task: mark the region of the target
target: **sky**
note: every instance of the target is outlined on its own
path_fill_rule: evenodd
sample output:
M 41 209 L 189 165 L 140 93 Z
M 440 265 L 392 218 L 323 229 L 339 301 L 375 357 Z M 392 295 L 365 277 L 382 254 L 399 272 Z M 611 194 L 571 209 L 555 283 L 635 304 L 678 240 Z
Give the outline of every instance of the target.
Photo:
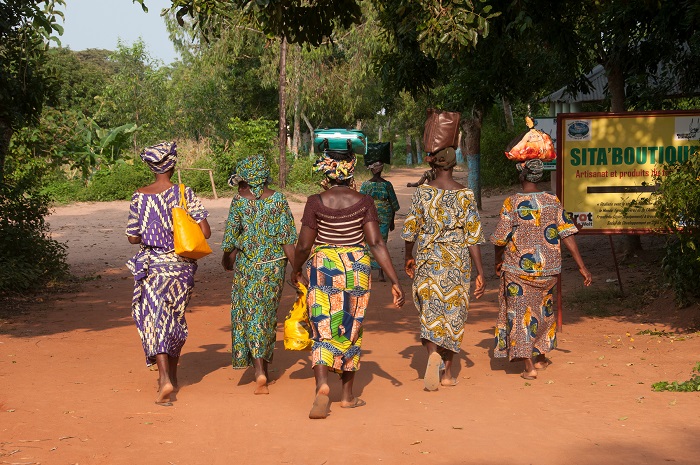
M 170 0 L 144 0 L 149 10 L 148 13 L 143 12 L 141 5 L 130 0 L 66 0 L 66 6 L 62 9 L 65 15 L 64 32 L 60 39 L 62 46 L 67 47 L 76 52 L 90 48 L 116 50 L 118 38 L 128 45 L 133 44 L 140 36 L 146 45 L 149 53 L 153 58 L 161 60 L 166 66 L 178 58 L 173 46 L 169 39 L 164 20 L 160 15 L 162 9 L 171 5 Z

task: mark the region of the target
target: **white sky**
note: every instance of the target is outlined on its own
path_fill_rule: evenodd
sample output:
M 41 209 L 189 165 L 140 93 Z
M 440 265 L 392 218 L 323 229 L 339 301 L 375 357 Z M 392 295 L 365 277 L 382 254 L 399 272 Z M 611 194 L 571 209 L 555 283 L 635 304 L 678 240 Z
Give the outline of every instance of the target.
M 92 48 L 116 50 L 118 38 L 126 44 L 130 45 L 141 37 L 147 46 L 147 50 L 153 58 L 161 60 L 165 64 L 169 64 L 176 59 L 177 55 L 169 39 L 164 20 L 160 15 L 161 10 L 171 5 L 170 0 L 144 0 L 150 12 L 144 13 L 140 4 L 128 0 L 67 0 L 63 11 L 65 15 L 64 34 L 59 37 L 62 45 L 76 51 Z

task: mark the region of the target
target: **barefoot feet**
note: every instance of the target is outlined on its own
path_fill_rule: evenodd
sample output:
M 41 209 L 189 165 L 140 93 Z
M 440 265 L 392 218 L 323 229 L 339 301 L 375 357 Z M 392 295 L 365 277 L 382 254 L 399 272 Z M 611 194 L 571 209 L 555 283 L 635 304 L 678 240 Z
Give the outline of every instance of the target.
M 172 406 L 171 395 L 174 389 L 173 385 L 170 381 L 166 381 L 161 384 L 155 403 L 162 406 Z
M 254 390 L 254 394 L 257 395 L 265 395 L 269 394 L 268 384 L 266 376 L 261 374 L 256 377 L 256 389 Z
M 325 419 L 328 415 L 330 401 L 329 397 L 330 389 L 327 384 L 322 384 L 317 390 L 316 396 L 311 410 L 309 414 L 309 419 Z

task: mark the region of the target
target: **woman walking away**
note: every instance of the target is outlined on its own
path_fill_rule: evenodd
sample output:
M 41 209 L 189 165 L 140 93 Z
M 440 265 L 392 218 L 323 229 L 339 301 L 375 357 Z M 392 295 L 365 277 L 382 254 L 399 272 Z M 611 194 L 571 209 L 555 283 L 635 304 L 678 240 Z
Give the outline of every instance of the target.
M 277 312 L 284 284 L 285 269 L 288 260 L 293 264 L 294 256 L 294 245 L 297 239 L 297 235 L 292 214 L 285 196 L 269 188 L 270 168 L 262 155 L 256 155 L 239 162 L 229 179 L 229 185 L 238 187 L 238 193 L 232 200 L 221 247 L 223 251 L 222 265 L 225 270 L 233 272 L 231 299 L 232 364 L 235 369 L 254 366 L 256 383 L 255 394 L 269 394 L 268 383 L 269 378 L 268 365 L 272 360 L 276 336 Z
M 477 272 L 475 283 L 474 296 L 477 300 L 484 294 L 484 282 L 480 246 L 484 241 L 481 224 L 473 192 L 453 179 L 453 170 L 456 163 L 455 149 L 448 147 L 426 158 L 435 174 L 435 179 L 418 187 L 413 196 L 411 208 L 405 221 L 401 237 L 405 240 L 405 271 L 413 280 L 413 298 L 420 315 L 421 340 L 429 355 L 424 380 L 425 389 L 432 391 L 437 390 L 439 386 L 455 386 L 457 382 L 452 373 L 452 364 L 454 356 L 460 349 L 468 313 L 470 278 L 473 264 Z M 417 242 L 415 258 L 412 251 Z
M 194 284 L 194 276 L 197 269 L 197 261 L 174 254 L 172 208 L 180 203 L 180 189 L 170 181 L 177 161 L 176 144 L 164 142 L 147 148 L 140 154 L 155 176 L 155 183 L 139 188 L 132 196 L 126 232 L 129 242 L 141 246 L 139 252 L 126 264 L 134 276 L 134 292 L 132 302 L 132 314 L 142 341 L 148 367 L 156 365 L 159 373 L 159 389 L 156 403 L 165 406 L 172 405 L 170 395 L 177 386 L 177 366 L 181 350 L 188 336 L 185 312 Z M 198 223 L 205 237 L 209 239 L 211 232 L 207 219 L 208 213 L 190 187 L 184 188 L 188 212 Z
M 495 335 L 495 358 L 508 358 L 511 362 L 524 360 L 524 370 L 520 376 L 527 380 L 536 379 L 538 371 L 544 369 L 552 362 L 545 355 L 556 347 L 557 322 L 553 306 L 553 290 L 561 270 L 560 242 L 564 244 L 572 254 L 587 287 L 591 284 L 592 278 L 582 259 L 573 235 L 579 231 L 570 220 L 556 196 L 538 189 L 536 183 L 541 180 L 543 173 L 543 163 L 538 158 L 516 164 L 523 191 L 506 198 L 501 210 L 500 221 L 490 239 L 495 246 L 495 271 L 500 278 L 499 311 Z
M 380 232 L 383 240 L 387 244 L 389 232 L 395 230 L 395 214 L 400 208 L 393 186 L 390 182 L 381 176 L 384 167 L 384 163 L 377 161 L 368 166 L 373 175 L 373 177 L 361 185 L 360 193 L 368 195 L 374 199 L 378 215 Z M 378 277 L 380 281 L 385 281 L 384 272 L 372 256 L 371 258 L 371 265 L 372 269 L 379 269 Z
M 366 250 L 367 245 L 392 284 L 393 303 L 400 308 L 404 303 L 404 294 L 379 229 L 379 221 L 373 199 L 354 190 L 353 175 L 356 160 L 354 154 L 349 151 L 325 151 L 316 162 L 315 169 L 326 174 L 323 185 L 328 187 L 325 192 L 309 197 L 305 206 L 293 270 L 293 281 L 308 284 L 307 300 L 312 331 L 312 362 L 316 383 L 316 395 L 309 417 L 313 419 L 327 418 L 329 402 L 328 370 L 339 373 L 342 381 L 341 408 L 353 408 L 366 405 L 362 399 L 355 397 L 352 390 L 355 372 L 359 369 L 364 317 L 370 296 L 371 282 L 370 259 Z

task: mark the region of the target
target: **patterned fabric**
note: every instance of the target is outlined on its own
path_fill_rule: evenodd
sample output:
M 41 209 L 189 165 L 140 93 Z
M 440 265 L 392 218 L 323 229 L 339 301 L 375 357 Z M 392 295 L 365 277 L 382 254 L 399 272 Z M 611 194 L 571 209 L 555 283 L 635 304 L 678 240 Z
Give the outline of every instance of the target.
M 152 146 L 146 148 L 142 151 L 141 156 L 142 160 L 147 163 L 150 169 L 155 173 L 161 174 L 166 172 L 175 167 L 177 161 L 176 142 L 162 142 L 162 143 Z
M 333 209 L 324 205 L 321 197 L 319 194 L 308 197 L 301 224 L 317 231 L 316 243 L 343 245 L 354 245 L 365 241 L 363 225 L 371 221 L 378 221 L 377 211 L 373 200 L 370 196 L 365 196 L 355 204 L 341 209 Z
M 173 251 L 172 224 L 171 210 L 179 201 L 179 190 L 177 185 L 159 194 L 135 193 L 132 198 L 126 232 L 130 236 L 140 236 L 142 241 L 139 252 L 127 262 L 127 266 L 134 276 L 134 292 L 132 300 L 132 315 L 141 338 L 147 365 L 154 365 L 156 354 L 165 353 L 172 357 L 178 357 L 187 338 L 188 330 L 185 318 L 185 312 L 194 284 L 194 277 L 197 267 L 196 261 L 176 255 Z M 187 186 L 185 193 L 190 213 L 196 221 L 201 221 L 209 215 L 192 190 Z
M 495 343 L 494 358 L 507 358 L 511 361 L 534 357 L 548 352 L 556 348 L 557 342 L 556 338 L 557 324 L 556 317 L 553 306 L 553 290 L 558 278 L 551 276 L 534 277 L 527 275 L 518 275 L 505 272 L 501 277 L 501 288 L 499 294 L 499 310 L 495 334 Z
M 416 271 L 412 288 L 414 302 L 420 313 L 421 337 L 453 352 L 459 352 L 468 313 L 471 261 L 468 247 L 484 242 L 481 223 L 473 193 L 470 189 L 444 190 L 425 185 L 418 187 L 413 196 L 411 209 L 405 221 L 401 237 L 408 242 L 416 242 Z
M 505 200 L 500 213 L 500 219 L 495 231 L 490 238 L 493 244 L 505 247 L 502 270 L 518 275 L 525 274 L 532 276 L 552 276 L 560 273 L 561 265 L 560 240 L 578 231 L 567 215 L 557 197 L 547 192 L 519 193 L 512 195 Z
M 259 199 L 264 190 L 265 183 L 269 181 L 270 177 L 270 169 L 263 155 L 254 155 L 243 160 L 238 163 L 228 179 L 228 184 L 232 187 L 236 186 L 239 182 L 243 181 L 247 183 L 256 199 Z
M 276 192 L 266 199 L 250 200 L 238 195 L 232 199 L 221 248 L 226 252 L 237 250 L 231 296 L 232 344 L 232 367 L 237 368 L 251 367 L 254 357 L 272 361 L 276 332 L 276 314 L 284 284 L 285 267 L 287 262 L 282 245 L 296 243 L 297 235 L 293 217 L 286 198 L 282 193 Z
M 307 301 L 312 330 L 312 366 L 321 365 L 329 366 L 329 370 L 339 373 L 359 370 L 363 330 L 362 326 L 370 295 L 371 281 L 370 261 L 364 246 L 338 246 L 322 245 L 314 248 L 311 258 L 307 262 L 305 267 L 309 281 Z
M 519 176 L 521 181 L 525 180 L 529 182 L 536 183 L 542 179 L 543 175 L 544 166 L 543 162 L 539 159 L 532 159 L 527 161 L 516 164 L 516 169 L 520 172 Z
M 353 153 L 351 160 L 336 160 L 332 158 L 325 152 L 314 162 L 314 171 L 320 172 L 324 173 L 327 178 L 334 180 L 344 181 L 353 178 L 356 161 L 355 155 Z
M 396 213 L 400 208 L 395 192 L 391 183 L 387 181 L 378 182 L 364 181 L 360 189 L 360 193 L 368 195 L 373 198 L 377 211 L 379 219 L 379 226 L 382 237 L 385 243 L 387 242 L 390 229 L 390 225 Z M 372 269 L 379 269 L 379 266 L 372 256 L 371 261 Z

